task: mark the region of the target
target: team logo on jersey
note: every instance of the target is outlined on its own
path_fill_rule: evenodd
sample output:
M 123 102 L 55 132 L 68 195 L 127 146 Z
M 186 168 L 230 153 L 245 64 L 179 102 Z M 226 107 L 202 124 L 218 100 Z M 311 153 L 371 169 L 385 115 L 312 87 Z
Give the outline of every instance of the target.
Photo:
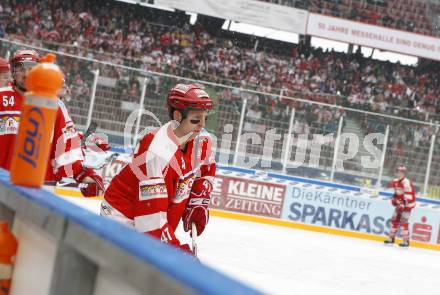
M 190 173 L 180 178 L 177 187 L 175 196 L 173 202 L 175 203 L 179 203 L 188 198 L 195 178 L 194 172 L 190 172 Z
M 5 116 L 1 116 L 0 119 L 0 134 L 4 135 L 9 134 L 17 134 L 19 125 L 20 117 L 18 116 L 11 116 L 7 115 Z
M 151 179 L 144 181 L 143 180 L 140 184 L 139 190 L 139 200 L 142 201 L 160 198 L 168 198 L 166 186 L 164 180 L 165 179 L 159 178 L 155 179 Z

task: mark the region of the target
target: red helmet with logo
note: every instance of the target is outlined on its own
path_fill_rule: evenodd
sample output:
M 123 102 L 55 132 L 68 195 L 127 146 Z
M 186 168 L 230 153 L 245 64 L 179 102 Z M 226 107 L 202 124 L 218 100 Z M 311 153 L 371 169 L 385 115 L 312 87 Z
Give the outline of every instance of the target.
M 405 173 L 407 172 L 407 168 L 405 166 L 401 165 L 396 168 L 396 172 L 400 172 Z
M 5 73 L 10 71 L 10 66 L 8 61 L 2 58 L 0 58 L 0 73 Z
M 34 50 L 17 50 L 14 54 L 10 60 L 10 63 L 11 67 L 14 67 L 28 63 L 36 63 L 40 62 L 40 57 L 38 53 Z
M 196 84 L 178 84 L 171 89 L 168 95 L 167 103 L 170 108 L 179 109 L 186 109 L 209 110 L 213 110 L 213 104 L 212 100 L 207 93 L 203 90 L 203 86 Z

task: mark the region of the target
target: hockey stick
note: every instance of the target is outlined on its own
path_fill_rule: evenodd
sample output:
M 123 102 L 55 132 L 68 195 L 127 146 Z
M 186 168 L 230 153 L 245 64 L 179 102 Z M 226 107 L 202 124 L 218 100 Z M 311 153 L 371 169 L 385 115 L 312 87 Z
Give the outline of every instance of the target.
M 92 121 L 85 132 L 83 138 L 81 140 L 81 146 L 84 146 L 87 138 L 89 135 L 95 133 L 97 128 L 97 123 L 93 121 Z
M 191 223 L 191 228 L 192 246 L 192 251 L 194 256 L 197 257 L 197 234 L 198 236 L 196 225 L 195 223 Z
M 191 229 L 192 247 L 192 251 L 194 256 L 197 257 L 197 234 L 198 236 L 196 225 L 193 221 L 191 224 Z M 200 140 L 199 136 L 197 136 L 194 141 L 194 152 L 193 156 L 194 158 L 194 162 L 193 167 L 197 167 L 198 169 L 198 153 Z M 200 173 L 200 170 L 198 170 L 198 173 Z

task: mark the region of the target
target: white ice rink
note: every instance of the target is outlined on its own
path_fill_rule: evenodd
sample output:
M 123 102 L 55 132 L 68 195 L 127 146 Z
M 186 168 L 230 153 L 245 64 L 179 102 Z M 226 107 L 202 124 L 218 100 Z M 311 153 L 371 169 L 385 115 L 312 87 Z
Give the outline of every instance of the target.
M 231 276 L 270 294 L 369 295 L 440 295 L 440 252 L 413 248 L 403 249 L 397 246 L 386 246 L 377 242 L 255 223 L 212 217 L 208 227 L 198 241 L 199 255 L 202 262 Z M 98 212 L 99 201 L 74 198 L 65 198 L 95 212 Z M 181 230 L 177 234 L 181 241 L 189 240 L 188 235 Z

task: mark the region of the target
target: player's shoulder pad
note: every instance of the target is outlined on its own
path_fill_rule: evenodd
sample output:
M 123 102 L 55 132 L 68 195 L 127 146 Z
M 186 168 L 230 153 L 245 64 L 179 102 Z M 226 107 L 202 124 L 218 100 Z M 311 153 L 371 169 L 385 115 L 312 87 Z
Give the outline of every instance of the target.
M 60 107 L 66 107 L 64 103 L 61 99 L 57 99 L 58 105 Z
M 59 113 L 60 111 L 66 123 L 69 122 L 73 121 L 71 120 L 69 112 L 64 102 L 60 99 L 57 100 L 57 101 L 59 109 Z
M 60 99 L 57 100 L 58 104 L 58 105 L 60 109 L 63 113 L 63 114 L 68 113 L 67 107 L 66 106 L 64 102 Z
M 204 128 L 202 128 L 200 132 L 200 136 L 207 137 L 211 137 L 211 134 Z
M 155 135 L 159 129 L 159 127 L 148 127 L 146 128 L 139 133 L 139 138 L 143 138 L 147 136 L 151 136 L 150 137 Z
M 5 87 L 0 87 L 0 92 L 15 92 L 12 86 L 3 86 Z

